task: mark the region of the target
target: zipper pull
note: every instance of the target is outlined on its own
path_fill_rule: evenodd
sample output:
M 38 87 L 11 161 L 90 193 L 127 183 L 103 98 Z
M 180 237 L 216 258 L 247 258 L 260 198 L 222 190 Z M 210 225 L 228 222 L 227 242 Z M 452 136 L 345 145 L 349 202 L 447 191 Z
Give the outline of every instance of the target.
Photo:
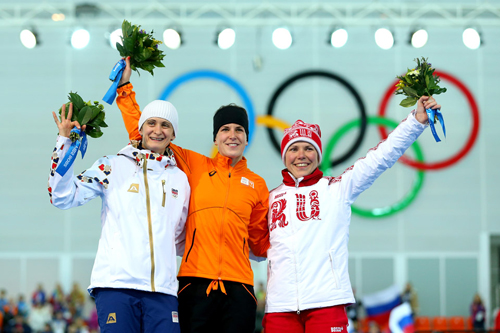
M 231 173 L 229 173 L 229 178 L 231 178 Z
M 300 315 L 300 310 L 297 310 L 297 315 Z
M 165 207 L 166 192 L 165 189 L 165 180 L 162 180 L 163 195 L 162 206 Z

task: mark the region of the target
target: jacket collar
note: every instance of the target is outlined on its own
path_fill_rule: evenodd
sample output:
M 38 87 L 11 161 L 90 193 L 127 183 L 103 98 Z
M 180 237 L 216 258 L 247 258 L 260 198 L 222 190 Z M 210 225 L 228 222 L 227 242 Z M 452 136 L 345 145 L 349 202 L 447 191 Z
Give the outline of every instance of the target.
M 163 170 L 169 166 L 176 166 L 176 162 L 172 151 L 167 147 L 165 155 L 154 153 L 147 149 L 142 148 L 139 142 L 132 142 L 121 150 L 117 155 L 123 155 L 128 157 L 134 160 L 139 167 L 142 167 L 144 160 L 147 160 L 148 168 L 155 170 Z
M 242 157 L 242 158 L 234 167 L 231 167 L 232 160 L 229 158 L 224 156 L 219 153 L 218 152 L 214 158 L 212 158 L 214 165 L 215 165 L 220 168 L 230 170 L 232 168 L 232 172 L 237 172 L 242 171 L 247 169 L 247 161 L 245 157 Z
M 297 179 L 286 169 L 282 169 L 283 183 L 287 186 L 302 187 L 306 186 L 310 186 L 316 184 L 323 176 L 323 172 L 318 169 L 320 168 L 316 168 L 312 173 L 304 177 L 299 178 Z

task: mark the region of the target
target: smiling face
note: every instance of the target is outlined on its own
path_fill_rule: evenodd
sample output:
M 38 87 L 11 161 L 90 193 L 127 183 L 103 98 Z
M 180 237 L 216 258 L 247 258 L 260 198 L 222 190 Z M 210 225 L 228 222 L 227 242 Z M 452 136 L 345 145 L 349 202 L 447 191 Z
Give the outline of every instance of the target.
M 240 125 L 233 123 L 229 123 L 231 124 L 226 124 L 220 127 L 217 133 L 215 140 L 215 144 L 218 148 L 218 150 L 221 155 L 232 159 L 232 163 L 231 166 L 233 166 L 242 159 L 244 150 L 247 144 L 248 144 L 246 134 L 244 128 Z
M 150 150 L 155 153 L 163 154 L 166 148 L 175 137 L 173 127 L 171 123 L 165 119 L 156 117 L 152 117 L 147 119 L 142 126 L 140 130 L 140 133 L 142 137 L 142 143 L 143 147 Z
M 314 171 L 318 166 L 319 162 L 319 158 L 318 153 L 312 144 L 304 141 L 298 141 L 289 146 L 285 154 L 285 165 L 289 172 L 297 179 L 308 175 L 314 172 Z

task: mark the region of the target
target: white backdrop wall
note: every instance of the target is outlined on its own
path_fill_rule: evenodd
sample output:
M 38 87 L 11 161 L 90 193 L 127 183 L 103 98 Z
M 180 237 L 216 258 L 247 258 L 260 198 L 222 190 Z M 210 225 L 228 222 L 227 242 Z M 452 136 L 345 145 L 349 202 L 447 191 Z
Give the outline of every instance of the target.
M 383 96 L 397 75 L 414 65 L 413 59 L 424 55 L 439 70 L 452 75 L 465 84 L 472 93 L 479 107 L 481 125 L 478 138 L 470 152 L 452 167 L 425 173 L 425 182 L 415 201 L 401 212 L 382 219 L 370 219 L 353 215 L 350 233 L 350 275 L 358 295 L 374 292 L 395 283 L 403 287 L 406 281 L 412 281 L 420 297 L 422 315 L 466 315 L 474 293 L 479 291 L 490 306 L 489 235 L 500 232 L 498 125 L 500 118 L 498 107 L 500 34 L 498 28 L 483 28 L 484 46 L 474 51 L 463 47 L 460 28 L 428 27 L 429 43 L 421 49 L 414 49 L 407 44 L 408 28 L 395 28 L 396 46 L 387 52 L 375 46 L 372 27 L 350 28 L 348 45 L 338 50 L 326 45 L 327 29 L 319 27 L 292 27 L 295 44 L 288 50 L 278 50 L 271 43 L 271 27 L 236 27 L 237 41 L 230 50 L 220 50 L 213 44 L 215 27 L 184 27 L 185 44 L 178 51 L 166 50 L 165 68 L 155 70 L 155 76 L 134 73 L 132 79 L 141 107 L 159 97 L 164 88 L 175 78 L 189 71 L 207 69 L 220 71 L 238 81 L 250 95 L 257 115 L 264 115 L 272 94 L 285 79 L 302 71 L 311 70 L 329 71 L 349 81 L 360 94 L 369 116 L 376 115 Z M 120 56 L 104 40 L 105 29 L 90 25 L 91 41 L 87 49 L 75 50 L 68 45 L 70 28 L 47 27 L 39 32 L 43 45 L 32 50 L 25 49 L 19 42 L 17 27 L 1 27 L 0 32 L 0 102 L 2 150 L 0 204 L 0 288 L 7 288 L 11 296 L 31 293 L 39 281 L 50 291 L 59 280 L 68 290 L 74 280 L 87 287 L 100 232 L 100 201 L 65 212 L 50 206 L 47 187 L 50 158 L 57 132 L 50 112 L 59 109 L 69 91 L 77 91 L 86 100 L 102 99 L 110 84 L 107 75 Z M 360 116 L 354 99 L 339 83 L 320 78 L 311 78 L 294 84 L 282 94 L 276 105 L 275 116 L 290 123 L 297 119 L 321 124 L 324 146 L 340 126 Z M 205 79 L 190 82 L 177 89 L 169 98 L 180 113 L 179 132 L 175 143 L 208 155 L 211 149 L 212 115 L 219 106 L 233 102 L 242 104 L 240 97 L 230 88 L 222 83 Z M 471 111 L 466 99 L 456 86 L 443 80 L 448 92 L 435 98 L 442 104 L 448 135 L 442 143 L 435 143 L 429 129 L 418 141 L 428 162 L 436 162 L 450 158 L 464 146 L 472 127 Z M 416 176 L 415 170 L 398 163 L 361 196 L 356 205 L 366 208 L 382 207 L 400 200 L 409 191 Z M 251 169 L 265 178 L 270 190 L 280 183 L 281 158 L 272 147 L 264 127 L 257 126 L 246 154 Z M 90 139 L 87 155 L 76 162 L 76 171 L 82 171 L 102 155 L 114 153 L 127 144 L 127 136 L 118 108 L 114 104 L 106 107 L 106 120 L 109 125 L 101 139 Z M 370 126 L 362 144 L 354 156 L 331 171 L 337 176 L 380 140 L 376 127 Z M 398 106 L 401 96 L 394 96 L 388 106 L 387 117 L 399 122 L 411 111 Z M 337 156 L 351 145 L 356 134 L 355 130 L 341 139 L 333 157 Z M 256 280 L 266 281 L 266 263 L 254 264 Z M 256 71 L 252 60 L 257 56 L 262 57 L 262 68 Z M 138 22 L 148 30 L 162 31 L 163 27 Z

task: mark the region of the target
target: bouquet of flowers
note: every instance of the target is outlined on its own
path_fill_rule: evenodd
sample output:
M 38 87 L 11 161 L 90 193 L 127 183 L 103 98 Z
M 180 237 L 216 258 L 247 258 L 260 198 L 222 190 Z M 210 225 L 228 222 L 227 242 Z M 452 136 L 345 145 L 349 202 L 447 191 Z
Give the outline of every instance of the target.
M 409 107 L 415 105 L 421 96 L 430 96 L 440 94 L 445 92 L 448 89 L 439 87 L 440 77 L 434 74 L 435 69 L 431 67 L 431 63 L 427 63 L 427 58 L 423 58 L 419 59 L 415 59 L 417 66 L 412 69 L 408 69 L 406 74 L 398 77 L 399 81 L 396 85 L 397 90 L 395 92 L 396 95 L 402 94 L 408 97 L 401 101 L 400 105 L 404 107 Z
M 68 96 L 69 102 L 66 103 L 66 112 L 69 112 L 69 106 L 71 102 L 73 104 L 72 121 L 78 121 L 81 126 L 86 125 L 85 133 L 91 137 L 98 138 L 102 136 L 103 134 L 101 130 L 102 127 L 108 127 L 104 120 L 105 118 L 104 106 L 97 101 L 92 104 L 90 101 L 86 102 L 76 93 L 70 92 Z M 76 131 L 72 131 L 69 138 L 74 142 L 80 139 L 80 134 Z M 58 112 L 61 116 L 62 109 L 61 107 Z
M 420 97 L 425 96 L 430 96 L 440 94 L 446 92 L 447 89 L 439 86 L 440 78 L 434 74 L 435 69 L 431 67 L 431 63 L 427 63 L 427 58 L 422 57 L 421 59 L 415 59 L 417 66 L 412 69 L 407 69 L 407 74 L 396 77 L 400 80 L 396 85 L 395 95 L 402 95 L 408 96 L 400 102 L 400 105 L 404 107 L 409 107 L 416 104 Z M 442 114 L 439 109 L 427 109 L 426 112 L 428 116 L 431 131 L 436 141 L 439 142 L 440 140 L 435 130 L 434 123 L 439 120 L 445 136 L 446 136 L 446 131 Z
M 153 70 L 156 67 L 165 67 L 161 61 L 162 61 L 165 55 L 158 47 L 162 42 L 153 38 L 153 30 L 149 34 L 139 26 L 133 25 L 125 19 L 122 24 L 122 31 L 123 37 L 121 37 L 122 45 L 119 43 L 115 43 L 121 57 L 126 57 L 130 56 L 130 61 L 131 69 L 138 72 L 138 69 L 142 69 L 154 75 Z

